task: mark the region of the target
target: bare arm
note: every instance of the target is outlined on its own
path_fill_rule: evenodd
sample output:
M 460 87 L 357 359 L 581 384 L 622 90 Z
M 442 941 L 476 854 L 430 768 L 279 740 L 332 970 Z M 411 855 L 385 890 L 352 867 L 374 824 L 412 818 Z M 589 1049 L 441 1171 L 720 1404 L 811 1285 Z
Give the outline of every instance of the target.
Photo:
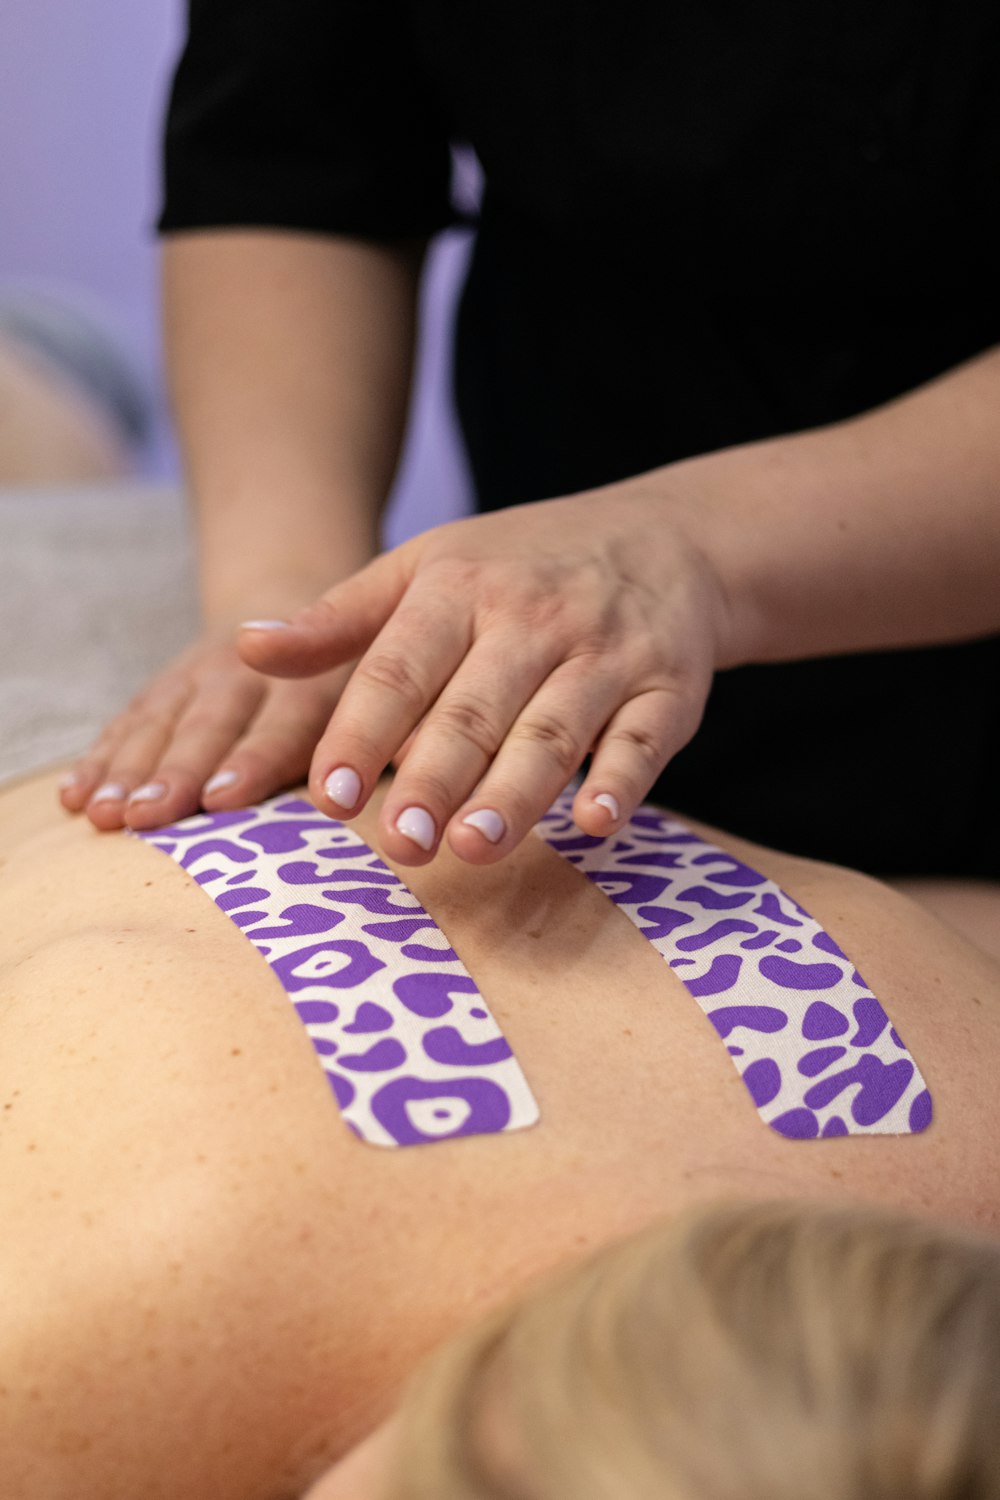
M 408 399 L 422 243 L 380 244 L 316 234 L 241 229 L 177 233 L 166 241 L 164 272 L 166 340 L 172 391 L 196 515 L 204 634 L 110 723 L 61 794 L 69 811 L 84 809 L 101 829 L 159 824 L 206 806 L 240 805 L 267 795 L 305 773 L 312 749 L 343 689 L 347 666 L 296 684 L 271 683 L 240 663 L 233 642 L 234 625 L 247 616 L 262 618 L 298 609 L 324 587 L 365 565 L 377 548 L 378 519 L 397 463 Z
M 318 806 L 337 812 L 327 779 L 336 767 L 352 767 L 364 795 L 416 725 L 421 726 L 383 812 L 380 832 L 392 857 L 409 864 L 431 859 L 442 838 L 470 863 L 492 863 L 517 845 L 592 747 L 596 747 L 573 809 L 582 830 L 596 836 L 621 825 L 698 726 L 715 670 L 735 665 L 960 640 L 1000 630 L 1000 353 L 992 352 L 887 405 L 838 425 L 700 456 L 586 493 L 452 523 L 407 543 L 331 590 L 283 631 L 244 631 L 240 651 L 261 670 L 293 676 L 363 656 L 313 759 L 310 786 Z
M 233 230 L 178 234 L 167 239 L 163 262 L 165 331 L 172 395 L 197 510 L 203 606 L 208 620 L 238 620 L 247 609 L 278 608 L 286 592 L 298 601 L 366 562 L 377 548 L 377 520 L 390 486 L 402 438 L 410 380 L 421 245 L 385 246 L 355 240 L 277 231 Z
M 724 665 L 959 640 L 1000 631 L 1000 351 L 993 350 L 887 405 L 835 426 L 698 457 L 634 482 L 647 486 L 662 479 L 668 493 L 690 503 L 691 525 L 722 578 L 734 613 Z

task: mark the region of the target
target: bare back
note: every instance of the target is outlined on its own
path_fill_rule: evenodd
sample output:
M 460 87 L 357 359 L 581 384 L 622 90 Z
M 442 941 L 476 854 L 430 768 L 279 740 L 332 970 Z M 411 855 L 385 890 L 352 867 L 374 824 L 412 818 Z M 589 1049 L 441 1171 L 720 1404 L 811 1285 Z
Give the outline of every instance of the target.
M 5 1327 L 0 1351 L 0 1463 L 5 1491 L 26 1500 L 77 1499 L 275 1500 L 300 1493 L 309 1477 L 381 1417 L 425 1349 L 539 1272 L 693 1202 L 721 1196 L 863 1198 L 1000 1231 L 1000 1151 L 995 1092 L 1000 1070 L 1000 968 L 912 902 L 865 877 L 756 848 L 707 829 L 704 835 L 770 877 L 821 922 L 859 967 L 905 1038 L 935 1097 L 935 1123 L 920 1136 L 787 1141 L 764 1126 L 718 1038 L 675 974 L 603 893 L 537 838 L 499 866 L 471 871 L 444 853 L 431 866 L 405 871 L 405 882 L 449 936 L 509 1039 L 541 1108 L 533 1129 L 386 1152 L 361 1143 L 344 1127 L 305 1035 L 274 976 L 236 928 L 179 866 L 134 838 L 100 834 L 56 810 L 51 776 L 0 796 L 0 970 L 2 993 L 0 1188 L 5 1230 L 0 1247 Z M 374 848 L 375 803 L 354 826 Z

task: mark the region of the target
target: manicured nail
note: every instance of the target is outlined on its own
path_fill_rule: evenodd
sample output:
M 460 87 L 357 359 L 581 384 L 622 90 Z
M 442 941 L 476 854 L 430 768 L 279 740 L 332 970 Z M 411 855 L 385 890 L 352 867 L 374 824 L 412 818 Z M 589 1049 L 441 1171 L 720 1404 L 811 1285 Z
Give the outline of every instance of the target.
M 494 809 L 484 808 L 475 811 L 463 817 L 462 823 L 476 828 L 490 842 L 494 844 L 500 841 L 506 831 L 504 819 Z
M 167 790 L 166 784 L 161 782 L 154 782 L 142 785 L 131 793 L 128 799 L 129 806 L 136 803 L 152 802 L 158 800 L 164 796 Z
M 75 772 L 70 771 L 62 774 L 59 778 L 57 783 L 58 789 L 63 790 L 69 789 L 78 785 L 80 781 L 80 776 Z
M 238 779 L 239 772 L 231 769 L 224 769 L 215 773 L 207 780 L 202 789 L 202 796 L 209 795 L 233 785 Z
M 349 766 L 341 766 L 333 771 L 324 781 L 324 790 L 331 801 L 346 810 L 351 810 L 356 804 L 361 794 L 361 781 L 359 775 Z
M 288 622 L 283 620 L 260 619 L 241 622 L 238 628 L 242 630 L 267 631 L 279 630 L 288 628 Z
M 396 820 L 396 829 L 427 852 L 432 848 L 435 837 L 435 824 L 429 813 L 421 807 L 411 807 L 404 810 Z
M 607 809 L 610 813 L 613 820 L 617 821 L 620 816 L 620 808 L 617 800 L 611 793 L 600 793 L 594 799 L 595 803 Z
M 97 803 L 124 800 L 128 794 L 125 786 L 118 783 L 105 783 L 96 790 L 90 799 L 91 803 Z

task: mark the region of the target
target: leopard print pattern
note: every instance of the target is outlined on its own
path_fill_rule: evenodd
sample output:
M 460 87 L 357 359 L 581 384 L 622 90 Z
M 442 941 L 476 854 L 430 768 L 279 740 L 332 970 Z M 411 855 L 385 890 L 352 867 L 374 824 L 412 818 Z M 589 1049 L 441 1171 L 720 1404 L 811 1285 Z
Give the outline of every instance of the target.
M 174 858 L 243 932 L 279 979 L 308 1035 L 345 1121 L 362 1141 L 384 1147 L 410 1146 L 448 1138 L 520 1130 L 537 1122 L 538 1108 L 522 1071 L 471 977 L 437 925 L 395 874 L 347 825 L 328 819 L 302 798 L 278 797 L 248 809 L 192 816 L 173 825 L 135 835 Z
M 699 837 L 677 819 L 652 807 L 642 807 L 618 835 L 605 839 L 583 835 L 571 820 L 572 792 L 566 792 L 540 822 L 535 832 L 605 892 L 669 963 L 725 1043 L 759 1113 L 771 1128 L 790 1139 L 866 1134 L 904 1134 L 922 1132 L 932 1120 L 932 1099 L 911 1055 L 878 1000 L 832 937 L 799 905 L 770 880 Z

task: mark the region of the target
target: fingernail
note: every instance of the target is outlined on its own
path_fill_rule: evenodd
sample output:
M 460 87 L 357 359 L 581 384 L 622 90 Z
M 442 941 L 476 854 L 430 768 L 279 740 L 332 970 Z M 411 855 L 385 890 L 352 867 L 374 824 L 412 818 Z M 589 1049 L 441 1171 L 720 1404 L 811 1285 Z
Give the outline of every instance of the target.
M 324 789 L 329 799 L 345 810 L 351 810 L 358 801 L 361 791 L 361 781 L 359 776 L 351 767 L 343 766 L 333 771 L 324 781 Z
M 202 789 L 202 795 L 208 795 L 233 785 L 238 779 L 238 772 L 231 769 L 225 769 L 217 772 L 208 779 Z
M 105 783 L 96 790 L 90 799 L 90 803 L 95 803 L 124 800 L 128 794 L 125 786 L 118 783 Z
M 473 827 L 480 831 L 487 840 L 494 844 L 500 841 L 506 831 L 505 822 L 498 812 L 492 809 L 484 808 L 475 811 L 463 817 L 462 823 Z
M 154 782 L 142 785 L 131 793 L 128 799 L 129 806 L 135 803 L 151 802 L 158 800 L 164 796 L 167 790 L 166 784 L 161 782 Z
M 435 824 L 429 813 L 421 807 L 411 807 L 404 810 L 396 820 L 396 829 L 427 852 L 432 848 L 435 837 Z
M 80 778 L 77 772 L 66 772 L 60 776 L 57 783 L 58 789 L 62 790 L 69 789 L 79 784 Z
M 620 816 L 620 808 L 617 800 L 611 793 L 600 793 L 594 799 L 595 803 L 604 807 L 609 811 L 613 819 L 617 821 Z
M 260 619 L 241 622 L 238 628 L 242 630 L 270 631 L 288 628 L 288 622 L 283 620 Z

